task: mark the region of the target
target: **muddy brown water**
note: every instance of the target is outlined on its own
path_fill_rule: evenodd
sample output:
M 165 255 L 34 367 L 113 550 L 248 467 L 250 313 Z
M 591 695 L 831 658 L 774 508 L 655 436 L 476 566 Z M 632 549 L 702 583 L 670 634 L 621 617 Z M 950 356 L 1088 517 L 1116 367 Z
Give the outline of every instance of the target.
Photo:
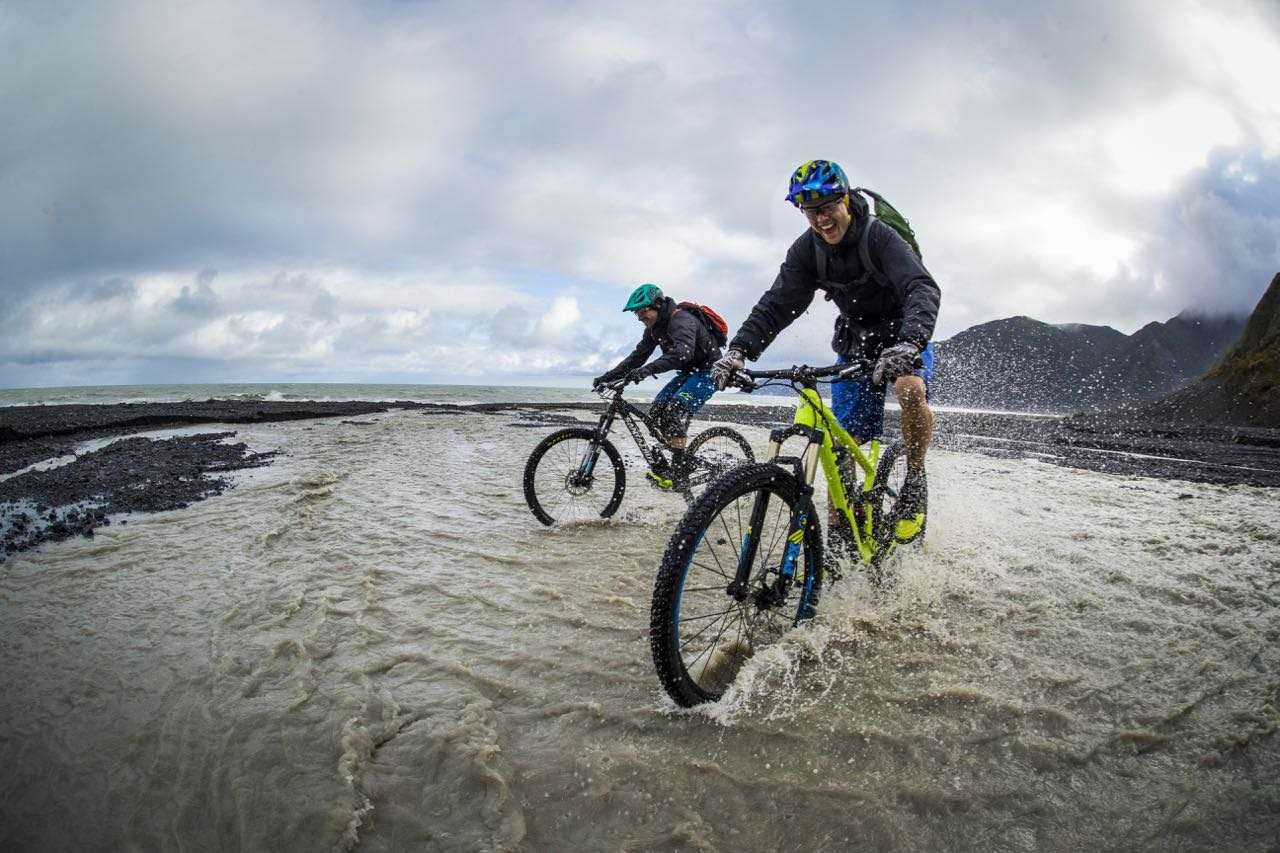
M 512 429 L 504 417 L 459 419 L 396 411 L 357 425 L 326 421 L 255 425 L 237 431 L 254 451 L 285 450 L 272 467 L 238 474 L 234 490 L 183 510 L 142 517 L 13 558 L 0 573 L 0 848 L 19 850 L 1045 850 L 1273 850 L 1280 835 L 1280 503 L 1274 490 L 1123 477 L 944 450 L 932 454 L 929 539 L 897 560 L 898 587 L 879 599 L 854 577 L 828 593 L 816 624 L 757 654 L 720 705 L 678 712 L 660 691 L 650 661 L 646 624 L 655 568 L 684 504 L 641 485 L 635 468 L 618 520 L 543 529 L 526 510 L 517 480 L 526 455 L 548 428 Z M 759 449 L 765 431 L 744 429 Z

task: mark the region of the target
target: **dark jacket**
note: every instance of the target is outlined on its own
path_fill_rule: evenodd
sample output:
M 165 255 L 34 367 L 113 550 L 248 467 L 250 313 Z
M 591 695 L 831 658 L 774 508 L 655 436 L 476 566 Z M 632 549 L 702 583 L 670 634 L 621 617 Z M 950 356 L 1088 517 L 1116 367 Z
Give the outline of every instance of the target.
M 923 348 L 932 337 L 940 304 L 940 289 L 908 244 L 891 226 L 859 212 L 842 241 L 831 247 L 810 228 L 792 244 L 772 287 L 761 297 L 729 346 L 756 360 L 777 335 L 806 310 L 820 289 L 839 309 L 832 346 L 840 354 L 874 359 L 884 347 L 906 340 Z M 883 275 L 883 279 L 864 269 L 857 246 L 863 229 L 870 226 L 868 253 Z M 826 279 L 820 282 L 815 251 L 826 252 Z
M 709 367 L 721 357 L 721 352 L 710 332 L 699 317 L 691 311 L 677 308 L 673 299 L 664 296 L 657 320 L 652 327 L 646 329 L 634 351 L 615 367 L 600 378 L 605 381 L 611 381 L 644 364 L 656 347 L 661 347 L 663 354 L 649 365 L 649 369 L 654 375 L 670 370 L 696 371 Z

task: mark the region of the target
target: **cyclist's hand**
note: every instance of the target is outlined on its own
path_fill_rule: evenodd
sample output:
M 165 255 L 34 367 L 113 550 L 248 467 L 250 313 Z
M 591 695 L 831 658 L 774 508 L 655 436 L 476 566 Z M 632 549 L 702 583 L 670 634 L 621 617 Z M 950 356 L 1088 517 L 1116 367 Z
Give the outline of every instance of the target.
M 745 368 L 745 358 L 742 352 L 736 349 L 730 349 L 723 357 L 714 363 L 711 374 L 714 383 L 718 390 L 723 390 L 729 382 L 734 373 Z
M 608 384 L 607 374 L 603 374 L 592 378 L 592 390 L 598 392 Z
M 872 373 L 872 382 L 877 385 L 911 374 L 916 368 L 917 360 L 921 350 L 916 344 L 908 341 L 903 341 L 882 351 L 878 361 Z
M 625 378 L 627 383 L 632 384 L 637 384 L 653 375 L 652 371 L 647 368 L 642 367 L 631 370 L 627 373 Z

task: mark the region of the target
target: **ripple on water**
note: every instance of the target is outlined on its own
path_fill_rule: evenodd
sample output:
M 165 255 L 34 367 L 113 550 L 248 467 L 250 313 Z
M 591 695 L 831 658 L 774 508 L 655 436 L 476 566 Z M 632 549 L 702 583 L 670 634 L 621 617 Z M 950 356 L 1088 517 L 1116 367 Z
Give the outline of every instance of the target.
M 720 704 L 678 711 L 662 697 L 650 661 L 647 612 L 658 559 L 684 504 L 631 482 L 618 520 L 542 529 L 525 509 L 517 476 L 540 431 L 502 429 L 502 419 L 391 413 L 374 425 L 251 425 L 241 433 L 254 449 L 290 448 L 258 481 L 200 505 L 16 559 L 0 578 L 0 658 L 8 684 L 0 709 L 18 736 L 0 740 L 15 797 L 0 805 L 5 841 L 24 848 L 93 846 L 411 849 L 1010 849 L 1255 848 L 1280 835 L 1273 783 L 1279 777 L 1280 593 L 1274 553 L 1280 514 L 1269 490 L 1196 487 L 1205 500 L 1180 500 L 1186 485 L 1110 476 L 938 451 L 931 456 L 932 505 L 929 541 L 897 558 L 895 587 L 878 597 L 852 573 L 824 597 L 819 619 L 751 657 Z

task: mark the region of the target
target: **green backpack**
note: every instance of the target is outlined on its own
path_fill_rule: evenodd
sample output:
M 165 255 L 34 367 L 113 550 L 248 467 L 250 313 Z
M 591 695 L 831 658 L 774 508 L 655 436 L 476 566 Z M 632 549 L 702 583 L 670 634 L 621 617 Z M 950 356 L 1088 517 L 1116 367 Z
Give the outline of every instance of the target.
M 892 228 L 907 242 L 918 257 L 922 259 L 922 254 L 913 231 L 907 219 L 883 197 L 874 191 L 859 187 L 851 190 L 850 195 L 856 198 L 859 193 L 867 195 L 874 201 L 874 206 L 869 212 L 871 219 L 879 219 Z M 865 270 L 883 284 L 888 283 L 883 271 L 872 261 L 869 251 L 869 238 L 872 221 L 868 221 L 860 236 L 858 246 L 859 256 Z M 815 241 L 815 256 L 817 263 L 818 277 L 820 281 L 826 281 L 827 254 Z M 866 210 L 868 206 L 863 199 L 862 207 Z

